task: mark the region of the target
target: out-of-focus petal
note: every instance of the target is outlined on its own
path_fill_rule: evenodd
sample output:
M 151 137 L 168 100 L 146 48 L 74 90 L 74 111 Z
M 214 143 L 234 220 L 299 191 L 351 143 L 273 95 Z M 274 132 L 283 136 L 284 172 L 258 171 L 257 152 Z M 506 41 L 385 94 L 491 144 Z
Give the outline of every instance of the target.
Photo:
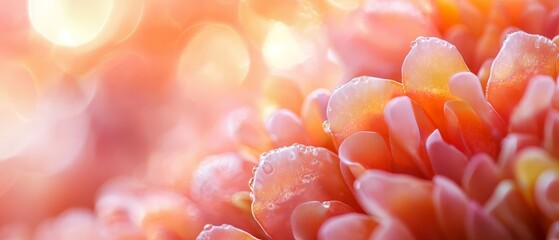
M 367 213 L 381 218 L 386 218 L 393 217 L 399 219 L 410 231 L 416 238 L 423 239 L 443 239 L 443 234 L 437 224 L 432 224 L 437 221 L 435 209 L 432 200 L 432 184 L 427 181 L 405 175 L 388 173 L 378 170 L 370 170 L 365 173 L 355 182 L 354 186 L 357 198 Z M 415 204 L 408 204 L 411 202 Z
M 540 230 L 534 215 L 521 194 L 510 180 L 502 181 L 495 190 L 492 197 L 485 206 L 485 209 L 494 216 L 518 239 L 525 239 L 529 240 L 534 239 L 540 239 L 544 236 L 538 236 L 542 231 Z
M 512 132 L 529 134 L 541 137 L 545 118 L 544 115 L 551 106 L 552 98 L 555 91 L 555 84 L 553 79 L 549 76 L 538 75 L 531 78 L 524 93 L 517 106 L 512 111 L 509 122 L 509 126 Z
M 443 177 L 436 176 L 434 180 L 433 199 L 439 225 L 447 238 L 458 239 L 466 239 L 467 236 L 465 220 L 465 216 L 468 214 L 469 206 L 468 200 L 466 196 L 456 184 Z
M 355 212 L 352 208 L 342 202 L 336 201 L 327 201 L 323 202 L 314 201 L 306 202 L 299 205 L 294 209 L 291 215 L 291 223 L 294 239 L 316 239 L 319 233 L 319 229 L 324 222 L 335 216 Z
M 239 154 L 233 153 L 225 153 L 227 154 L 216 155 L 208 157 L 202 161 L 194 172 L 190 190 L 190 196 L 204 211 L 212 220 L 211 222 L 224 222 L 238 226 L 251 232 L 257 231 L 256 223 L 253 221 L 250 209 L 243 208 L 239 208 L 234 201 L 238 193 L 251 191 L 247 183 L 252 176 L 252 168 L 257 164 L 248 160 Z
M 530 205 L 533 206 L 534 202 L 533 196 L 534 190 L 535 185 L 538 178 L 543 171 L 551 170 L 559 173 L 559 163 L 551 158 L 543 149 L 537 148 L 532 148 L 524 151 L 519 155 L 515 167 L 515 175 L 520 190 Z
M 534 76 L 540 74 L 545 75 L 549 75 L 553 78 L 557 77 L 556 66 L 557 55 L 559 52 L 558 48 L 548 39 L 544 37 L 525 33 L 520 31 L 510 34 L 507 38 L 492 65 L 490 77 L 488 81 L 486 95 L 488 100 L 495 109 L 507 123 L 513 109 L 521 99 L 530 79 Z
M 550 240 L 555 240 L 559 239 L 559 221 L 555 221 L 550 227 L 547 234 L 547 239 Z
M 501 141 L 502 148 L 497 162 L 499 163 L 499 170 L 502 177 L 508 178 L 512 178 L 515 174 L 515 169 L 518 153 L 527 148 L 535 146 L 539 146 L 540 140 L 536 137 L 531 135 L 519 134 L 510 134 Z
M 331 152 L 323 148 L 311 147 L 298 144 L 282 148 L 263 154 L 255 173 L 252 187 L 254 199 L 252 206 L 253 215 L 269 236 L 273 238 L 286 239 L 293 239 L 290 217 L 292 212 L 299 204 L 310 201 L 327 201 L 338 200 L 356 209 L 360 209 L 356 203 L 340 172 L 338 157 Z
M 393 98 L 404 94 L 403 89 L 401 84 L 392 80 L 383 79 L 371 77 L 360 77 L 354 79 L 337 89 L 333 92 L 328 104 L 327 111 L 328 125 L 337 146 L 339 146 L 345 138 L 358 131 L 374 131 L 387 139 L 388 134 L 388 129 L 384 120 L 384 108 L 388 101 Z
M 435 130 L 428 138 L 426 144 L 426 148 L 435 174 L 444 176 L 458 183 L 462 177 L 465 168 L 467 164 L 467 159 L 465 155 L 453 146 L 445 142 L 440 135 L 439 131 Z
M 285 109 L 277 109 L 268 116 L 265 123 L 266 128 L 269 134 L 270 138 L 276 147 L 286 146 L 291 145 L 296 143 L 303 144 L 309 144 L 310 139 L 303 125 L 303 123 L 299 116 L 289 110 Z
M 263 123 L 257 113 L 250 109 L 243 109 L 234 110 L 231 117 L 231 130 L 233 135 L 235 139 L 244 145 L 248 147 L 256 152 L 263 152 L 267 151 L 272 148 L 272 143 L 267 132 Z
M 556 158 L 559 158 L 559 111 L 555 110 L 550 110 L 547 114 L 545 121 L 543 135 L 543 145 L 550 154 Z
M 496 219 L 486 212 L 481 207 L 474 203 L 470 205 L 470 209 L 468 212 L 466 219 L 466 228 L 467 236 L 469 240 L 485 239 L 513 239 L 511 233 Z
M 55 219 L 44 221 L 38 228 L 33 239 L 42 240 L 56 239 L 65 240 L 69 240 L 79 238 L 79 239 L 90 240 L 101 239 L 101 237 L 95 216 L 89 211 L 84 209 L 70 209 Z
M 223 239 L 238 240 L 257 240 L 257 238 L 242 230 L 227 224 L 224 224 L 219 226 L 209 225 L 205 225 L 203 231 L 199 233 L 195 240 L 219 240 Z
M 559 172 L 551 170 L 547 170 L 549 171 L 545 171 L 539 176 L 535 186 L 534 192 L 534 196 L 535 202 L 537 206 L 543 214 L 547 216 L 549 220 L 555 221 L 559 221 Z
M 489 156 L 485 154 L 477 154 L 471 158 L 468 164 L 464 170 L 464 174 L 461 182 L 464 190 L 470 198 L 476 201 L 481 205 L 485 203 L 490 198 L 499 182 L 499 173 L 493 159 Z
M 419 37 L 414 42 L 410 51 L 406 57 L 402 66 L 402 81 L 406 95 L 417 102 L 422 107 L 423 107 L 431 119 L 440 130 L 442 135 L 446 135 L 443 113 L 443 106 L 446 101 L 457 99 L 451 95 L 448 85 L 451 75 L 469 70 L 457 49 L 449 43 L 441 39 L 430 37 Z

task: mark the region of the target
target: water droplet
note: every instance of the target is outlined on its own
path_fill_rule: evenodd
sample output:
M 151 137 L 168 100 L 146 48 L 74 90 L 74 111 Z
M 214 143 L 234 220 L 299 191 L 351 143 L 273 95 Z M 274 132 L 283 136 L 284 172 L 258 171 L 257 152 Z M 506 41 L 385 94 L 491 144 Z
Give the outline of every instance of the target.
M 317 176 L 314 174 L 307 174 L 303 177 L 302 182 L 305 183 L 310 183 L 310 182 L 315 180 Z
M 538 36 L 538 37 L 535 42 L 535 48 L 538 49 L 543 45 L 545 45 L 547 43 L 547 39 L 546 38 L 542 36 Z
M 277 206 L 273 203 L 271 202 L 267 202 L 269 203 L 266 203 L 266 208 L 270 210 L 272 210 Z
M 314 148 L 312 150 L 312 155 L 316 157 L 317 155 L 318 157 L 318 149 Z M 317 159 L 312 159 L 315 160 Z
M 273 165 L 272 167 L 271 163 L 267 162 L 262 162 L 262 169 L 265 174 L 271 174 L 273 171 Z
M 260 157 L 260 161 L 261 161 L 266 158 L 269 154 L 269 152 L 265 152 L 261 154 Z
M 330 202 L 326 201 L 322 203 L 323 207 L 325 208 L 329 208 L 330 206 Z
M 289 156 L 289 160 L 293 161 L 296 160 L 296 156 L 295 152 L 290 152 Z
M 249 179 L 248 184 L 250 189 L 253 190 L 254 184 L 254 180 L 255 182 L 254 177 L 253 177 Z
M 256 173 L 258 166 L 258 164 L 256 165 L 252 168 L 252 174 L 254 175 Z
M 221 227 L 225 229 L 227 229 L 231 228 L 231 225 L 227 224 L 222 224 Z
M 330 125 L 328 121 L 329 120 L 325 120 L 322 125 L 323 129 L 324 132 L 328 134 L 331 134 L 331 130 Z
M 214 225 L 208 224 L 206 224 L 203 229 L 204 231 L 208 231 L 212 230 L 213 226 Z
M 417 41 L 415 40 L 414 39 L 411 43 L 411 48 L 413 48 L 417 46 Z
M 319 163 L 318 159 L 314 158 L 316 159 L 312 159 L 311 162 L 312 165 L 317 165 Z

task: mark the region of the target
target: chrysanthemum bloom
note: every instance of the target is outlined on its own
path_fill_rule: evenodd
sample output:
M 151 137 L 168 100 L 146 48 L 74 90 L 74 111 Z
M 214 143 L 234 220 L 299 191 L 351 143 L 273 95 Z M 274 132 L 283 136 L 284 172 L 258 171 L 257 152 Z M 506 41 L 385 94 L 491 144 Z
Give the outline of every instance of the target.
M 556 193 L 558 170 L 555 123 L 557 92 L 556 87 L 558 47 L 548 38 L 516 31 L 507 36 L 490 69 L 490 75 L 485 89 L 475 74 L 471 73 L 459 52 L 452 44 L 434 37 L 420 37 L 415 40 L 402 66 L 402 82 L 371 77 L 357 78 L 335 90 L 330 96 L 326 111 L 327 121 L 324 125 L 335 143 L 338 155 L 324 148 L 294 145 L 273 150 L 262 156 L 251 183 L 252 195 L 252 214 L 269 237 L 275 239 L 306 238 L 335 239 L 366 239 L 371 238 L 390 239 L 539 239 L 557 235 Z M 269 133 L 280 132 L 285 125 L 269 126 Z M 212 239 L 209 231 L 204 231 L 198 236 Z M 227 228 L 228 234 L 243 233 L 233 228 Z M 290 114 L 277 111 L 277 115 Z

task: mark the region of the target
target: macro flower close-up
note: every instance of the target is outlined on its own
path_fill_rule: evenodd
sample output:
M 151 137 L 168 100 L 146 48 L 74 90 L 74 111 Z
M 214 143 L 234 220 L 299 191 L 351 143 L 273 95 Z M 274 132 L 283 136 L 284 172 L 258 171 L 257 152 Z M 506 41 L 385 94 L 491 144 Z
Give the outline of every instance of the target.
M 405 239 L 507 239 L 518 240 L 559 239 L 559 0 L 79 0 L 0 0 L 0 240 L 103 239 L 133 240 L 306 239 Z

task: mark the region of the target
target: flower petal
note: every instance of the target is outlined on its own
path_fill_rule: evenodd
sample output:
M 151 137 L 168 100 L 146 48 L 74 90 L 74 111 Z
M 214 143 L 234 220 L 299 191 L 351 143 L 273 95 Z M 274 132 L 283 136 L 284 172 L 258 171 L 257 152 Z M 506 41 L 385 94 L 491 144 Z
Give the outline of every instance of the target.
M 328 90 L 324 89 L 317 89 L 309 94 L 305 99 L 301 112 L 301 116 L 305 128 L 309 134 L 310 139 L 314 146 L 323 146 L 331 149 L 333 143 L 331 137 L 326 133 L 322 127 L 323 122 L 327 119 L 326 115 L 326 111 L 331 94 Z
M 405 175 L 387 173 L 379 170 L 370 170 L 363 174 L 354 184 L 356 194 L 359 201 L 367 213 L 379 217 L 383 219 L 393 217 L 399 219 L 413 234 L 416 238 L 423 239 L 442 239 L 442 233 L 436 224 L 431 224 L 437 221 L 435 211 L 431 197 L 432 193 L 432 186 L 430 182 Z M 413 204 L 408 203 L 413 202 Z
M 417 102 L 420 106 L 424 108 L 427 114 L 440 130 L 442 135 L 446 136 L 445 125 L 443 115 L 443 106 L 446 101 L 457 99 L 451 95 L 448 85 L 451 75 L 469 70 L 457 49 L 449 43 L 440 39 L 431 37 L 420 37 L 415 40 L 411 50 L 405 58 L 402 68 L 402 82 L 406 95 Z
M 468 200 L 466 196 L 456 184 L 443 177 L 436 176 L 434 180 L 433 199 L 439 225 L 447 238 L 458 239 L 466 239 L 467 234 L 465 220 L 464 216 L 467 214 L 469 206 Z
M 339 149 L 339 154 L 342 172 L 348 185 L 353 186 L 353 181 L 368 169 L 377 169 L 387 171 L 391 171 L 391 156 L 384 140 L 380 135 L 374 132 L 361 131 L 351 135 L 342 142 Z M 343 174 L 349 170 L 350 174 Z
M 542 232 L 538 225 L 534 215 L 532 213 L 530 208 L 527 204 L 522 195 L 516 188 L 511 180 L 505 180 L 499 184 L 493 195 L 484 208 L 494 216 L 515 236 L 519 239 L 541 239 L 544 237 L 537 234 Z
M 549 75 L 553 78 L 557 77 L 556 68 L 556 62 L 559 51 L 557 47 L 547 38 L 540 36 L 528 34 L 520 31 L 511 34 L 506 38 L 500 51 L 493 63 L 489 80 L 488 81 L 486 95 L 488 100 L 495 109 L 506 122 L 508 123 L 511 112 L 521 99 L 530 79 L 534 76 L 539 74 L 544 75 Z
M 384 108 L 388 101 L 393 98 L 404 94 L 403 89 L 401 84 L 392 80 L 383 79 L 371 77 L 360 77 L 354 79 L 335 90 L 332 95 L 329 101 L 327 111 L 329 130 L 334 138 L 335 143 L 339 146 L 345 138 L 358 131 L 374 131 L 387 139 L 388 134 L 388 129 L 384 120 Z
M 547 170 L 552 170 L 559 173 L 559 163 L 551 158 L 543 149 L 537 148 L 532 148 L 524 151 L 519 155 L 515 167 L 515 173 L 517 182 L 521 191 L 528 202 L 532 207 L 534 203 L 533 194 L 535 185 L 539 176 L 543 172 Z
M 302 120 L 295 114 L 291 111 L 286 109 L 277 109 L 268 116 L 265 123 L 266 128 L 269 134 L 270 138 L 276 147 L 286 146 L 291 145 L 296 143 L 303 144 L 309 144 L 310 140 L 308 134 L 304 128 Z
M 349 213 L 328 219 L 320 228 L 318 236 L 318 239 L 325 240 L 350 239 L 360 240 L 364 240 L 371 239 L 371 236 L 378 224 L 372 217 L 364 214 L 353 213 Z
M 254 237 L 248 233 L 242 230 L 227 224 L 224 224 L 220 226 L 216 226 L 208 224 L 204 228 L 199 234 L 196 238 L 196 240 L 218 240 L 222 239 L 241 240 L 258 240 Z
M 291 215 L 291 225 L 295 239 L 316 239 L 318 235 L 320 226 L 326 221 L 338 215 L 354 212 L 352 208 L 345 204 L 339 201 L 327 201 L 322 203 L 317 201 L 310 201 L 298 205 L 293 211 Z
M 473 157 L 465 168 L 463 177 L 461 182 L 465 192 L 467 193 L 469 197 L 476 201 L 480 204 L 484 204 L 491 196 L 499 181 L 498 170 L 492 158 L 485 154 L 478 154 Z
M 551 106 L 552 98 L 555 91 L 555 87 L 554 80 L 549 76 L 538 75 L 531 78 L 524 93 L 517 106 L 513 110 L 510 117 L 510 121 L 509 125 L 512 132 L 529 134 L 541 137 L 543 129 L 544 119 L 544 115 Z
M 535 186 L 534 193 L 534 198 L 537 205 L 541 212 L 548 217 L 551 221 L 558 221 L 559 219 L 559 173 L 553 170 L 545 171 L 539 176 Z
M 435 175 L 441 175 L 447 177 L 457 183 L 459 183 L 462 178 L 463 173 L 468 161 L 465 155 L 457 149 L 452 145 L 445 142 L 442 138 L 438 130 L 435 130 L 428 138 L 426 143 L 426 147 Z
M 256 170 L 252 187 L 254 199 L 252 209 L 254 217 L 270 237 L 281 239 L 293 239 L 290 220 L 292 212 L 299 204 L 310 201 L 328 201 L 337 200 L 347 204 L 355 209 L 360 209 L 356 203 L 340 172 L 339 165 L 339 159 L 331 152 L 323 148 L 311 147 L 298 144 L 291 146 L 277 149 L 263 155 Z

